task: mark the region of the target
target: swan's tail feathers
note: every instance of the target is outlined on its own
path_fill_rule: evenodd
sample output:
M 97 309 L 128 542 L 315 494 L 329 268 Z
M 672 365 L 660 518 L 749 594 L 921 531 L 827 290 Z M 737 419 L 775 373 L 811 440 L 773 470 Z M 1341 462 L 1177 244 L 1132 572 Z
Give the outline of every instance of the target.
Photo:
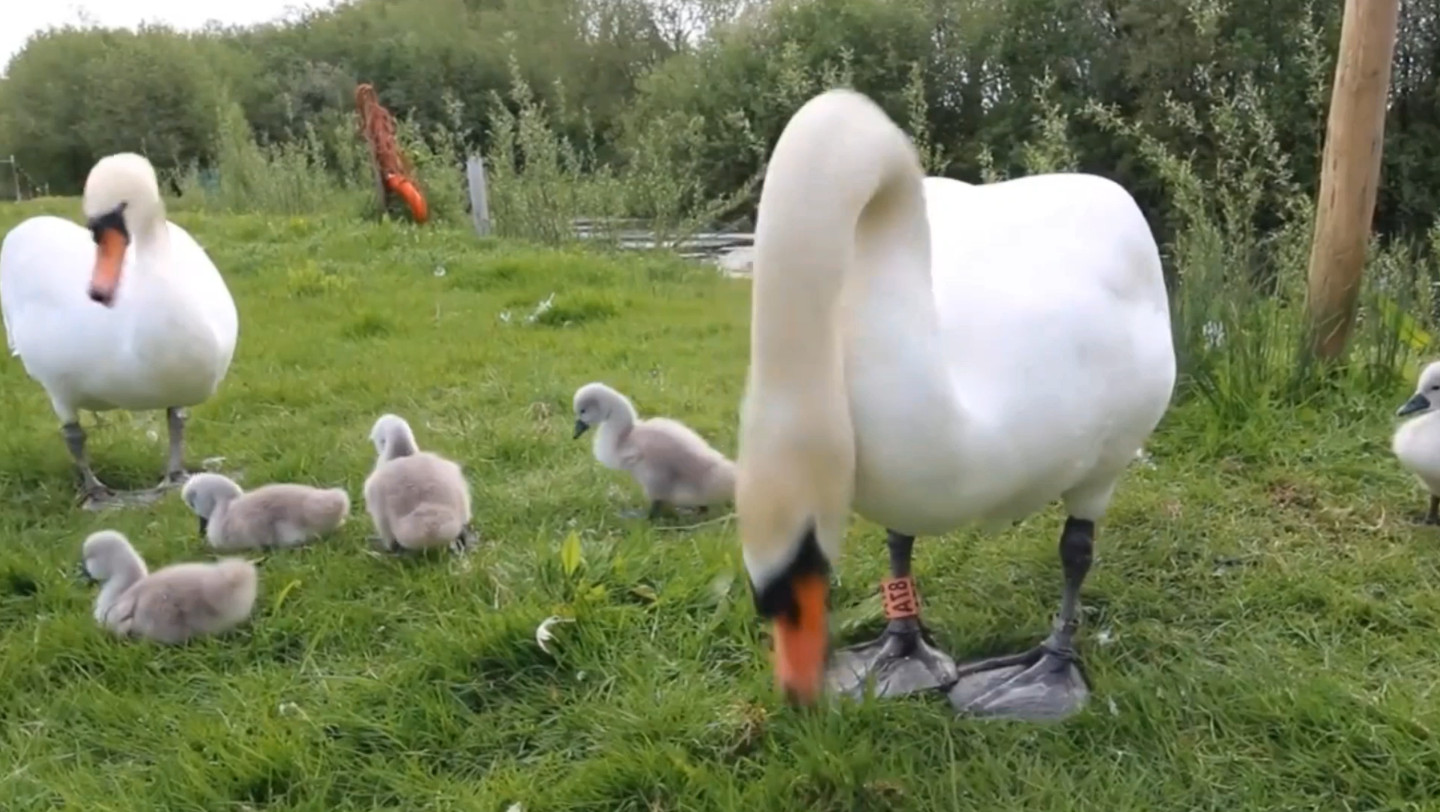
M 251 561 L 237 558 L 227 558 L 216 562 L 213 581 L 210 585 L 209 598 L 218 615 L 229 618 L 241 618 L 248 616 L 254 605 L 258 588 L 258 570 Z
M 408 548 L 422 548 L 448 543 L 458 538 L 464 529 L 464 519 L 455 508 L 445 505 L 425 504 L 395 521 L 392 528 L 396 541 L 402 546 Z
M 314 525 L 333 527 L 343 525 L 351 509 L 351 503 L 347 492 L 339 488 L 323 489 L 312 495 L 305 505 L 307 521 Z
M 735 493 L 736 479 L 736 467 L 734 463 L 726 458 L 717 461 L 707 478 L 704 491 L 708 505 L 725 502 L 733 502 Z

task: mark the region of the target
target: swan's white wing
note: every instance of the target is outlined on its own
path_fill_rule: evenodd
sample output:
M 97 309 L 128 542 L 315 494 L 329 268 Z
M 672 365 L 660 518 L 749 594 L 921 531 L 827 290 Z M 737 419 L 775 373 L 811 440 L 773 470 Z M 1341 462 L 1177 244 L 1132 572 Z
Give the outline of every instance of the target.
M 94 263 L 94 246 L 88 230 L 70 221 L 52 215 L 26 219 L 7 234 L 0 249 L 0 314 L 3 318 L 8 347 L 12 356 L 25 357 L 28 342 L 33 342 L 58 311 L 85 297 Z
M 1090 175 L 1035 176 L 998 184 L 968 187 L 940 179 L 927 179 L 926 188 L 932 226 L 932 281 L 947 365 L 966 398 L 966 406 L 1019 426 L 1054 422 L 1056 410 L 1064 411 L 1067 422 L 1096 429 L 1121 417 L 1117 412 L 1168 399 L 1176 376 L 1167 297 L 1155 240 L 1132 198 L 1118 184 Z
M 204 248 L 182 227 L 170 221 L 169 228 L 174 270 L 192 286 L 208 322 L 212 325 L 225 352 L 227 365 L 235 347 L 238 331 L 238 313 L 232 296 L 220 272 Z

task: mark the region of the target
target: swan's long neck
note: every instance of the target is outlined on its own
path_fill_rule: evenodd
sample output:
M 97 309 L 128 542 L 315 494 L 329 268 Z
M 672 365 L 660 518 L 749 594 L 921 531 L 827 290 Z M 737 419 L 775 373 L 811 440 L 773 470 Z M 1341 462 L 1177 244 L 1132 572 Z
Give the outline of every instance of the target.
M 846 329 L 860 309 L 881 308 L 897 317 L 877 329 L 877 338 L 907 346 L 933 339 L 935 316 L 929 277 L 929 235 L 923 191 L 924 175 L 910 141 L 873 102 L 849 91 L 835 91 L 812 99 L 791 119 L 772 153 L 757 216 L 753 286 L 750 369 L 741 422 L 737 503 L 747 564 L 758 581 L 787 565 L 805 528 L 813 523 L 817 540 L 832 561 L 837 558 L 855 486 L 856 446 L 846 367 Z
M 97 599 L 94 614 L 96 620 L 103 623 L 110 611 L 125 592 L 149 574 L 146 565 L 133 551 L 122 564 L 118 565 L 110 578 L 106 580 Z
M 418 447 L 412 433 L 399 428 L 395 428 L 390 431 L 386 441 L 384 452 L 380 455 L 376 465 L 386 462 L 418 453 Z
M 603 465 L 613 469 L 621 468 L 620 446 L 629 437 L 638 419 L 638 414 L 632 404 L 621 395 L 612 406 L 610 412 L 597 428 L 592 450 L 597 458 Z

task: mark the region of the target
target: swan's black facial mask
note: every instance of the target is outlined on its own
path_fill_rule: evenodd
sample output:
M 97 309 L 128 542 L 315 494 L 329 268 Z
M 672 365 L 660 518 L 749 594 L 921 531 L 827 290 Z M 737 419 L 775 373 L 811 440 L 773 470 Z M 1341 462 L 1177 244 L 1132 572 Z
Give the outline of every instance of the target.
M 756 589 L 753 578 L 750 583 L 757 613 L 770 620 L 785 619 L 797 623 L 800 610 L 794 587 L 795 582 L 809 576 L 819 576 L 828 580 L 830 572 L 830 566 L 819 546 L 813 523 L 804 530 L 795 559 L 762 589 Z
M 123 215 L 126 204 L 122 203 L 112 211 L 91 219 L 88 225 L 96 245 L 96 260 L 88 293 L 92 300 L 107 307 L 112 306 L 120 281 L 124 256 L 131 240 Z
M 811 705 L 818 699 L 823 689 L 824 672 L 829 658 L 828 607 L 829 563 L 819 546 L 812 523 L 801 538 L 795 557 L 782 572 L 762 589 L 756 590 L 752 579 L 751 584 L 757 612 L 773 621 L 775 654 L 774 667 L 778 684 L 792 704 Z

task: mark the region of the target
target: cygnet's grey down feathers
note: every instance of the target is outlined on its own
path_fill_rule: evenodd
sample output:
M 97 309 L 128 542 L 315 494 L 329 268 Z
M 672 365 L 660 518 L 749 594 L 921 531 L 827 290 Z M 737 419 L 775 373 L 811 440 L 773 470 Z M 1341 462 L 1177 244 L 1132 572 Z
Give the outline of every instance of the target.
M 410 426 L 400 417 L 388 414 L 381 417 L 372 428 L 371 437 L 377 452 L 377 464 L 363 486 L 366 506 L 374 522 L 380 544 L 387 549 L 420 550 L 443 546 L 459 552 L 472 542 L 470 489 L 459 465 L 436 454 L 419 450 Z
M 151 574 L 124 534 L 107 530 L 91 534 L 82 546 L 83 568 L 89 578 L 104 582 L 93 612 L 97 622 L 117 635 L 143 637 L 163 643 L 178 644 L 200 635 L 218 634 L 238 626 L 250 616 L 257 594 L 258 577 L 255 565 L 242 559 L 223 559 L 215 563 L 185 563 L 168 566 Z
M 652 518 L 662 503 L 673 506 L 702 508 L 733 500 L 735 487 L 735 465 L 687 426 L 670 418 L 657 417 L 641 420 L 629 399 L 606 384 L 596 382 L 581 387 L 574 395 L 576 439 L 592 426 L 597 426 L 593 447 L 595 458 L 608 468 L 629 471 L 641 487 L 651 506 Z
M 200 532 L 215 550 L 229 550 L 272 546 L 293 547 L 333 531 L 343 525 L 350 511 L 350 501 L 347 493 L 341 488 L 322 489 L 304 485 L 283 483 L 265 485 L 246 493 L 236 483 L 223 475 L 212 473 L 200 473 L 192 476 L 182 490 L 182 498 L 199 518 Z
M 1397 416 L 1408 418 L 1396 431 L 1392 440 L 1392 449 L 1402 466 L 1419 480 L 1430 493 L 1429 508 L 1423 519 L 1427 524 L 1440 524 L 1440 362 L 1431 362 L 1422 372 L 1413 395 L 1397 412 Z

